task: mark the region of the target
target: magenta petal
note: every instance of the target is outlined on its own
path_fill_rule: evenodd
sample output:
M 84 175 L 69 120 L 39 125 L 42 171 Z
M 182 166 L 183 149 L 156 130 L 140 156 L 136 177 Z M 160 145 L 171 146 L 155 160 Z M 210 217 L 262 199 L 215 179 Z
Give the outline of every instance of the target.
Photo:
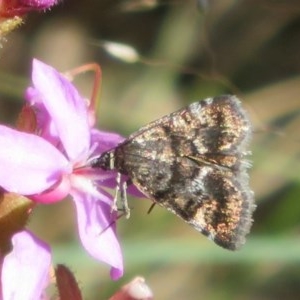
M 49 281 L 49 274 L 51 262 L 51 255 L 49 246 L 35 237 L 31 233 L 24 231 L 14 235 L 12 239 L 13 248 L 12 252 L 5 256 L 3 262 L 1 278 L 3 298 L 4 300 L 9 299 L 30 299 L 34 300 L 40 298 Z
M 125 138 L 118 134 L 109 132 L 101 131 L 93 128 L 92 133 L 92 138 L 91 136 L 92 141 L 92 145 L 96 145 L 95 152 L 95 153 L 99 153 L 98 154 L 111 149 L 115 147 L 119 144 L 124 141 Z
M 53 68 L 35 59 L 33 63 L 32 79 L 34 86 L 41 96 L 44 105 L 54 123 L 65 150 L 69 158 L 77 161 L 86 156 L 90 145 L 90 130 L 88 122 L 88 112 L 86 102 L 79 94 L 73 85 L 63 76 Z
M 71 172 L 71 168 L 65 157 L 54 147 L 46 141 L 38 136 L 14 130 L 10 128 L 0 125 L 0 166 L 0 186 L 6 190 L 11 192 L 15 192 L 20 194 L 27 195 L 39 193 L 47 189 L 57 182 L 61 177 L 63 173 Z
M 57 4 L 58 0 L 21 0 L 20 2 L 28 7 L 30 7 L 34 9 L 44 9 L 49 8 L 54 5 Z
M 76 193 L 72 193 L 73 199 L 76 205 L 77 211 L 78 225 L 80 238 L 83 245 L 91 256 L 112 266 L 111 273 L 112 279 L 116 280 L 123 275 L 123 260 L 120 247 L 115 230 L 115 220 L 112 220 L 111 207 L 102 201 L 98 201 L 94 198 L 87 195 Z M 103 197 L 109 197 L 105 193 Z M 109 199 L 104 200 L 109 202 Z

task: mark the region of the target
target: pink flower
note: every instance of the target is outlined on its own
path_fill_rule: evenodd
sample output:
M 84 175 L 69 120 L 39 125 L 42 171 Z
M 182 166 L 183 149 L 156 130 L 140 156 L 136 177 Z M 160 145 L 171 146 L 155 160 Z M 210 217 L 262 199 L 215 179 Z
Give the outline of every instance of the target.
M 25 14 L 33 10 L 40 10 L 47 9 L 51 7 L 56 4 L 57 4 L 58 0 L 4 0 L 0 1 L 0 15 L 3 17 L 7 17 L 20 16 Z
M 12 237 L 12 242 L 13 248 L 11 252 L 5 256 L 1 262 L 2 266 L 1 271 L 1 285 L 2 295 L 0 295 L 0 299 L 4 300 L 13 299 L 41 299 L 45 289 L 49 282 L 49 275 L 51 263 L 51 257 L 50 248 L 43 242 L 39 240 L 30 233 L 26 231 L 23 231 L 16 234 Z
M 93 112 L 89 106 L 89 102 L 81 97 L 73 85 L 63 76 L 51 67 L 34 59 L 32 76 L 33 86 L 27 90 L 27 100 L 35 108 L 37 116 L 37 130 L 36 134 L 25 133 L 0 125 L 0 156 L 0 186 L 7 191 L 24 195 L 39 203 L 50 203 L 63 200 L 67 195 L 71 195 L 77 209 L 78 229 L 81 241 L 86 250 L 95 258 L 105 262 L 112 266 L 111 277 L 117 280 L 123 273 L 123 263 L 121 250 L 115 232 L 115 213 L 111 214 L 112 196 L 103 190 L 102 186 L 115 187 L 115 172 L 94 171 L 83 168 L 90 156 L 99 155 L 104 151 L 114 147 L 123 140 L 119 135 L 100 131 L 92 127 L 94 119 Z

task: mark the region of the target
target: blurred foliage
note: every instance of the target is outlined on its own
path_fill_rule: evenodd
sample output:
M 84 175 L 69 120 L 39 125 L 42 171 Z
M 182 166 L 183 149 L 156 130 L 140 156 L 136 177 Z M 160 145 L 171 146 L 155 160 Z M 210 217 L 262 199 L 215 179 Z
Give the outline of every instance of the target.
M 147 216 L 150 201 L 134 199 L 129 203 L 133 209 L 131 219 L 118 221 L 118 231 L 124 252 L 125 277 L 117 283 L 110 281 L 107 267 L 88 257 L 82 248 L 76 234 L 76 220 L 75 211 L 71 201 L 40 207 L 35 212 L 30 225 L 34 232 L 53 246 L 53 253 L 56 262 L 67 264 L 75 273 L 87 299 L 107 299 L 117 287 L 139 274 L 144 277 L 158 299 L 299 299 L 300 291 L 300 186 L 299 179 L 300 129 L 300 10 L 299 1 L 257 0 L 236 1 L 232 0 L 214 1 L 179 0 L 169 1 L 126 0 L 122 1 L 78 1 L 64 0 L 59 6 L 44 14 L 29 14 L 24 26 L 11 34 L 1 50 L 0 68 L 0 122 L 10 124 L 14 122 L 22 104 L 22 95 L 29 78 L 32 57 L 36 57 L 64 71 L 93 60 L 101 65 L 103 73 L 99 119 L 99 127 L 127 135 L 145 124 L 195 100 L 224 93 L 235 93 L 241 98 L 251 117 L 254 125 L 253 140 L 251 144 L 253 165 L 251 172 L 251 184 L 256 195 L 257 209 L 254 215 L 255 222 L 247 243 L 241 251 L 232 254 L 219 248 L 171 214 L 157 207 Z M 134 48 L 141 56 L 140 62 L 129 64 L 113 58 L 99 46 L 95 46 L 95 41 L 106 40 L 124 43 Z M 88 74 L 75 81 L 83 94 L 90 96 L 92 77 Z

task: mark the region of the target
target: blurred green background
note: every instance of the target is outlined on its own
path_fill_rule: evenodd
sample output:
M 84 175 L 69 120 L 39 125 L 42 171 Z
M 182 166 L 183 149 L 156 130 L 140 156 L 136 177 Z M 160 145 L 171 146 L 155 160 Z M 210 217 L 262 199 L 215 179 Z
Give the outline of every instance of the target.
M 125 275 L 118 283 L 110 280 L 107 266 L 88 257 L 78 240 L 75 210 L 70 200 L 36 209 L 29 226 L 41 238 L 51 244 L 55 262 L 67 264 L 74 272 L 86 299 L 107 299 L 119 287 L 137 275 L 144 276 L 156 299 L 300 299 L 300 137 L 300 1 L 253 0 L 238 1 L 230 0 L 174 1 L 132 0 L 123 1 L 99 0 L 77 1 L 65 0 L 52 10 L 42 14 L 34 13 L 28 15 L 25 24 L 8 37 L 0 52 L 0 119 L 2 123 L 13 124 L 21 107 L 24 88 L 29 83 L 32 57 L 36 57 L 64 71 L 91 61 L 100 63 L 103 73 L 99 122 L 99 128 L 118 132 L 126 136 L 146 123 L 202 98 L 227 93 L 238 94 L 253 120 L 254 132 L 251 145 L 253 165 L 250 176 L 258 207 L 254 215 L 255 222 L 246 244 L 240 251 L 232 253 L 218 247 L 170 213 L 156 206 L 149 216 L 147 212 L 151 204 L 150 200 L 132 199 L 129 203 L 132 208 L 130 220 L 123 218 L 118 221 L 118 233 L 124 253 Z M 110 56 L 99 44 L 106 40 L 128 44 L 140 53 L 140 62 L 128 63 Z M 75 82 L 84 95 L 90 96 L 93 77 L 89 73 Z

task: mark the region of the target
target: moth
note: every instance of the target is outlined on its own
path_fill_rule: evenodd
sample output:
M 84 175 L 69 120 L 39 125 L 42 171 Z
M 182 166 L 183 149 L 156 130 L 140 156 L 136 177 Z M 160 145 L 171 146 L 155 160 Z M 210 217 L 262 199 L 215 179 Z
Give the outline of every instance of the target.
M 116 170 L 119 174 L 127 175 L 135 186 L 155 203 L 169 210 L 219 245 L 230 250 L 235 250 L 241 247 L 245 242 L 245 236 L 249 233 L 252 222 L 252 215 L 255 208 L 253 193 L 249 186 L 248 169 L 251 165 L 244 157 L 250 153 L 246 150 L 251 136 L 251 124 L 237 97 L 230 95 L 224 95 L 199 101 L 150 123 L 131 135 L 124 141 L 116 147 L 90 160 L 91 168 L 100 168 L 106 170 Z M 126 183 L 120 189 L 126 194 Z

